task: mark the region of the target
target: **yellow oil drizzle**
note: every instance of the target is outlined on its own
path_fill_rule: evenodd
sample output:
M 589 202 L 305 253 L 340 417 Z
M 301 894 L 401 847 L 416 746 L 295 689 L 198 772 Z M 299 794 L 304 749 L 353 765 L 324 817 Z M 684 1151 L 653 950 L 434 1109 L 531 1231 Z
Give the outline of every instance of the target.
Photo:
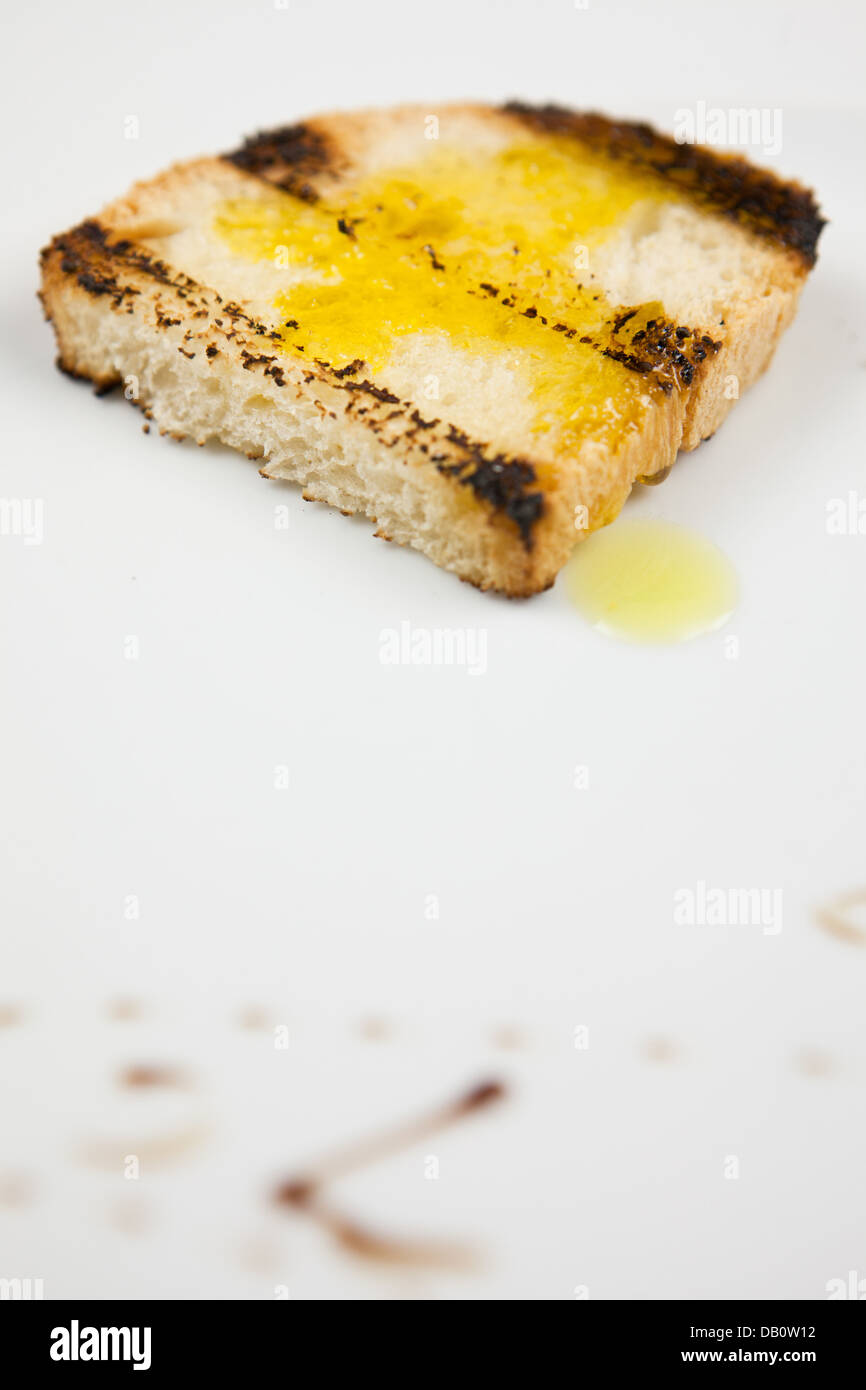
M 587 538 L 576 550 L 566 572 L 567 591 L 578 609 L 599 631 L 638 642 L 659 643 L 683 641 L 722 626 L 737 604 L 738 586 L 734 569 L 721 551 L 703 537 L 672 523 L 648 519 L 626 519 Z
M 548 478 L 591 436 L 610 449 L 638 426 L 657 386 L 579 339 L 590 336 L 604 344 L 614 309 L 581 271 L 596 242 L 640 200 L 658 201 L 670 195 L 649 177 L 610 166 L 567 140 L 519 144 L 482 159 L 451 149 L 436 150 L 413 166 L 366 177 L 333 200 L 306 205 L 276 189 L 255 199 L 226 202 L 218 210 L 214 229 L 236 255 L 281 266 L 289 285 L 274 302 L 286 351 L 342 367 L 361 357 L 368 375 L 383 373 L 402 341 L 416 334 L 443 335 L 447 345 L 510 368 L 528 387 L 536 447 Z M 642 305 L 629 326 L 635 330 L 664 311 L 659 303 Z M 551 331 L 557 322 L 576 332 Z

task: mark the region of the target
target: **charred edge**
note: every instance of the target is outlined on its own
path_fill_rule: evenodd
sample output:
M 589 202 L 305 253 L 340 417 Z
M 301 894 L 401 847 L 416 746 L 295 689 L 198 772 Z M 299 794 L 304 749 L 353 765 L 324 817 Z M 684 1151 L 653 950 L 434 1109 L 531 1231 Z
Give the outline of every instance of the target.
M 501 108 L 536 130 L 573 135 L 594 149 L 654 173 L 712 208 L 797 252 L 809 267 L 815 264 L 817 243 L 826 220 L 822 217 L 811 191 L 794 182 L 785 182 L 738 156 L 722 155 L 698 145 L 676 143 L 672 138 L 659 134 L 646 124 L 614 121 L 596 113 L 580 113 L 554 105 L 534 106 L 513 100 Z
M 341 381 L 350 376 L 354 376 L 365 364 L 363 359 L 357 358 L 340 368 L 336 368 L 323 359 L 315 358 L 316 364 L 332 375 L 336 379 Z
M 436 441 L 420 447 L 426 458 L 443 475 L 471 488 L 476 497 L 507 517 L 516 525 L 527 551 L 533 547 L 533 528 L 545 510 L 543 494 L 534 487 L 537 482 L 536 469 L 530 462 L 500 453 L 488 456 L 485 445 L 473 440 L 455 425 L 448 425 L 445 439 L 459 450 L 461 457 L 454 461 L 453 454 L 435 453 Z M 393 419 L 405 413 L 404 404 L 397 396 L 367 380 L 355 382 L 341 379 L 329 364 L 317 360 L 317 365 L 327 371 L 332 386 L 350 394 L 358 393 L 401 408 L 391 412 L 387 419 Z M 441 423 L 439 419 L 426 420 L 415 407 L 407 416 L 412 427 L 404 433 L 409 439 L 420 431 L 432 430 Z M 377 433 L 382 422 L 371 417 L 364 422 Z M 364 363 L 349 363 L 353 370 Z
M 279 341 L 281 337 L 279 331 L 272 329 L 266 324 L 252 318 L 238 305 L 230 301 L 221 306 L 221 311 L 224 315 L 232 320 L 234 326 L 239 320 L 249 329 L 259 336 L 267 337 L 274 341 Z
M 316 202 L 319 195 L 309 180 L 337 167 L 335 153 L 324 135 L 308 125 L 298 124 L 259 133 L 246 139 L 240 148 L 221 156 L 227 161 L 247 172 L 260 177 L 307 202 Z
M 663 319 L 649 321 L 647 328 L 634 333 L 629 344 L 618 341 L 618 336 L 629 322 L 640 312 L 640 305 L 620 309 L 606 324 L 611 341 L 599 340 L 587 334 L 581 335 L 578 341 L 607 357 L 616 360 L 628 369 L 640 374 L 650 374 L 665 393 L 670 393 L 672 388 L 690 386 L 695 377 L 698 364 L 706 359 L 709 350 L 718 351 L 723 345 L 684 326 L 677 326 Z M 499 300 L 502 305 L 547 328 L 549 321 L 534 305 L 522 309 L 512 294 Z M 561 320 L 550 325 L 553 332 L 560 333 L 570 340 L 578 336 L 578 329 Z M 480 282 L 479 289 L 489 297 L 498 298 L 499 288 L 488 282 Z
M 198 287 L 194 280 L 170 267 L 127 239 L 110 240 L 109 233 L 95 219 L 88 219 L 69 231 L 58 236 L 41 254 L 43 265 L 53 250 L 60 254 L 60 269 L 65 274 L 75 276 L 77 283 L 88 293 L 96 297 L 109 295 L 117 306 L 125 299 L 140 294 L 139 289 L 119 283 L 118 274 L 124 270 L 135 270 L 158 282 L 174 289 L 183 298 Z
M 88 373 L 68 365 L 58 356 L 55 360 L 55 366 L 63 374 L 72 380 L 86 382 L 92 386 L 94 394 L 98 397 L 106 396 L 110 393 L 119 385 L 121 380 L 120 375 L 110 379 L 101 380 Z
M 452 425 L 448 428 L 447 439 L 463 453 L 464 457 L 456 463 L 448 462 L 444 456 L 430 455 L 430 459 L 441 473 L 472 489 L 476 496 L 506 516 L 517 525 L 526 550 L 532 549 L 534 527 L 544 511 L 543 493 L 532 489 L 537 480 L 536 468 L 526 460 L 512 458 L 502 453 L 487 457 L 484 445 L 472 440 L 461 430 Z M 422 428 L 427 427 L 426 422 L 419 420 L 417 424 Z
M 352 392 L 360 392 L 368 395 L 383 403 L 399 405 L 401 403 L 399 397 L 385 389 L 378 387 L 373 383 L 366 379 L 359 382 L 348 381 L 344 380 L 340 382 L 341 389 Z
M 249 370 L 255 365 L 264 365 L 274 363 L 277 359 L 271 355 L 251 353 L 248 349 L 241 349 L 241 353 L 242 365 L 245 370 Z
M 134 286 L 120 283 L 118 277 L 123 271 L 140 273 L 171 289 L 183 300 L 189 300 L 196 291 L 203 292 L 197 281 L 154 257 L 143 247 L 127 239 L 110 240 L 110 233 L 92 218 L 59 236 L 40 253 L 43 266 L 54 251 L 60 255 L 60 271 L 75 278 L 79 286 L 95 297 L 109 295 L 117 308 L 124 300 L 140 295 L 141 291 Z M 278 341 L 281 336 L 278 331 L 251 317 L 238 305 L 229 302 L 221 305 L 221 313 L 230 319 L 234 330 L 239 323 L 257 335 Z M 158 304 L 155 323 L 161 329 L 180 325 L 182 320 L 169 315 Z M 194 317 L 208 317 L 207 310 L 198 309 Z M 222 318 L 214 320 L 221 327 Z
M 637 308 L 618 312 L 610 323 L 612 341 L 605 345 L 591 343 L 605 356 L 617 361 L 630 370 L 640 374 L 651 374 L 664 392 L 692 386 L 702 362 L 722 348 L 722 342 L 662 319 L 649 320 L 645 327 L 634 332 L 629 341 L 619 341 L 617 336 L 637 312 Z
M 699 335 L 689 327 L 676 325 L 665 319 L 650 320 L 645 328 L 634 333 L 629 342 L 618 340 L 624 328 L 639 313 L 640 305 L 619 309 L 605 326 L 611 340 L 584 334 L 577 341 L 639 374 L 650 375 L 666 394 L 676 387 L 688 387 L 694 381 L 698 366 L 712 352 L 718 351 L 723 343 Z M 546 327 L 549 321 L 533 305 L 522 310 L 513 296 L 499 300 L 501 304 Z M 551 325 L 552 331 L 563 334 L 568 340 L 578 336 L 577 328 L 559 320 Z M 497 287 L 487 282 L 481 282 L 479 288 L 491 298 L 500 294 Z
M 433 428 L 442 422 L 438 418 L 431 420 L 423 419 L 416 407 L 411 413 L 409 417 L 417 429 L 426 430 Z

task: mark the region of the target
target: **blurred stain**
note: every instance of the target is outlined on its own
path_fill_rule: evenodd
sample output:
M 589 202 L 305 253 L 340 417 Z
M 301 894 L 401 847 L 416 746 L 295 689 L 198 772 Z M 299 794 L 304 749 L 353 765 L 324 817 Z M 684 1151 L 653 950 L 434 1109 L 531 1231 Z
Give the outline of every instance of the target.
M 321 1191 L 327 1183 L 402 1150 L 503 1098 L 506 1094 L 506 1087 L 499 1080 L 486 1080 L 472 1087 L 447 1104 L 348 1148 L 313 1165 L 302 1174 L 281 1184 L 272 1195 L 276 1204 L 290 1208 L 316 1222 L 346 1253 L 379 1263 L 467 1269 L 477 1264 L 477 1256 L 463 1245 L 380 1234 L 341 1212 L 321 1198 Z
M 0 1206 L 11 1208 L 21 1207 L 30 1205 L 35 1199 L 37 1191 L 37 1185 L 35 1179 L 25 1172 L 9 1170 L 0 1172 Z
M 352 1256 L 385 1264 L 468 1270 L 479 1265 L 477 1253 L 463 1245 L 429 1240 L 405 1239 L 374 1232 L 318 1201 L 307 1213 L 326 1229 L 339 1246 Z
M 511 1024 L 502 1024 L 495 1027 L 491 1032 L 491 1041 L 495 1046 L 504 1050 L 523 1050 L 528 1044 L 527 1036 L 519 1026 Z
M 860 889 L 841 896 L 817 911 L 816 916 L 818 924 L 830 935 L 847 944 L 862 946 L 866 944 L 866 930 L 853 920 L 851 914 L 858 908 L 866 908 L 866 889 Z
M 141 1001 L 133 998 L 120 998 L 110 1002 L 106 1007 L 107 1016 L 115 1021 L 134 1021 L 143 1017 L 145 1010 Z
M 87 1140 L 78 1149 L 78 1158 L 87 1165 L 115 1172 L 122 1172 L 128 1157 L 134 1157 L 144 1166 L 162 1167 L 184 1160 L 204 1146 L 211 1134 L 211 1126 L 201 1122 L 162 1134 L 141 1137 L 129 1136 L 121 1140 L 98 1138 Z
M 265 1009 L 257 1005 L 247 1005 L 238 1012 L 237 1019 L 238 1026 L 244 1029 L 250 1030 L 267 1031 L 271 1025 L 270 1015 Z
M 641 1055 L 647 1060 L 656 1063 L 667 1063 L 677 1060 L 681 1055 L 681 1049 L 672 1039 L 662 1036 L 654 1036 L 645 1039 L 641 1046 Z
M 189 1075 L 180 1068 L 163 1065 L 140 1064 L 128 1066 L 118 1074 L 118 1084 L 131 1089 L 164 1088 L 188 1088 L 191 1084 Z
M 380 1017 L 370 1017 L 360 1021 L 358 1025 L 358 1033 L 365 1041 L 378 1042 L 387 1041 L 394 1031 L 388 1021 Z
M 237 1246 L 237 1258 L 242 1268 L 257 1274 L 271 1274 L 277 1269 L 280 1261 L 280 1253 L 272 1241 L 261 1235 L 254 1235 L 241 1240 Z
M 154 1224 L 152 1211 L 148 1203 L 139 1198 L 129 1198 L 119 1201 L 109 1208 L 107 1218 L 110 1225 L 124 1234 L 136 1238 L 146 1233 Z
M 8 1002 L 0 1002 L 0 1028 L 17 1026 L 23 1022 L 26 1016 L 26 1012 L 22 1006 L 16 1003 Z
M 837 1064 L 833 1057 L 826 1053 L 816 1049 L 807 1049 L 800 1052 L 794 1062 L 795 1069 L 803 1075 L 815 1079 L 827 1078 L 837 1074 L 839 1069 Z

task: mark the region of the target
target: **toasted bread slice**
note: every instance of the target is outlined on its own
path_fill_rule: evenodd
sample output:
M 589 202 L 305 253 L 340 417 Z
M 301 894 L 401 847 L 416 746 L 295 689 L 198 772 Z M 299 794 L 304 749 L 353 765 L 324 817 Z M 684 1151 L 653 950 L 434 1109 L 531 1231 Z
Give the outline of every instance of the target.
M 659 480 L 683 450 L 714 433 L 737 396 L 766 369 L 812 265 L 822 222 L 810 192 L 737 160 L 597 116 L 513 104 L 504 108 L 457 106 L 332 115 L 255 137 L 231 154 L 177 165 L 58 238 L 43 253 L 43 302 L 57 334 L 60 367 L 106 390 L 119 382 L 166 434 L 222 441 L 261 461 L 264 476 L 301 482 L 305 495 L 375 520 L 379 535 L 417 548 L 471 583 L 518 597 L 548 588 L 582 535 L 614 519 L 635 481 Z

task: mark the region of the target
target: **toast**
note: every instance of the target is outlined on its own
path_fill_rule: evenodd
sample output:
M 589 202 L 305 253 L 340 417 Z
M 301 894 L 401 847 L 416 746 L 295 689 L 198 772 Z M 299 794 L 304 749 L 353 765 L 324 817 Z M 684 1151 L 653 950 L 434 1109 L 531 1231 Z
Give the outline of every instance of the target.
M 305 496 L 372 519 L 381 537 L 414 547 L 477 587 L 523 597 L 549 588 L 580 537 L 614 519 L 635 482 L 660 481 L 678 455 L 713 434 L 740 393 L 766 369 L 812 265 L 823 221 L 810 192 L 736 158 L 667 139 L 648 128 L 566 110 L 512 103 L 504 107 L 461 105 L 331 115 L 255 136 L 227 155 L 179 163 L 54 240 L 42 253 L 42 301 L 57 336 L 60 368 L 104 391 L 118 384 L 167 435 L 223 442 L 260 461 L 263 476 L 300 482 Z

